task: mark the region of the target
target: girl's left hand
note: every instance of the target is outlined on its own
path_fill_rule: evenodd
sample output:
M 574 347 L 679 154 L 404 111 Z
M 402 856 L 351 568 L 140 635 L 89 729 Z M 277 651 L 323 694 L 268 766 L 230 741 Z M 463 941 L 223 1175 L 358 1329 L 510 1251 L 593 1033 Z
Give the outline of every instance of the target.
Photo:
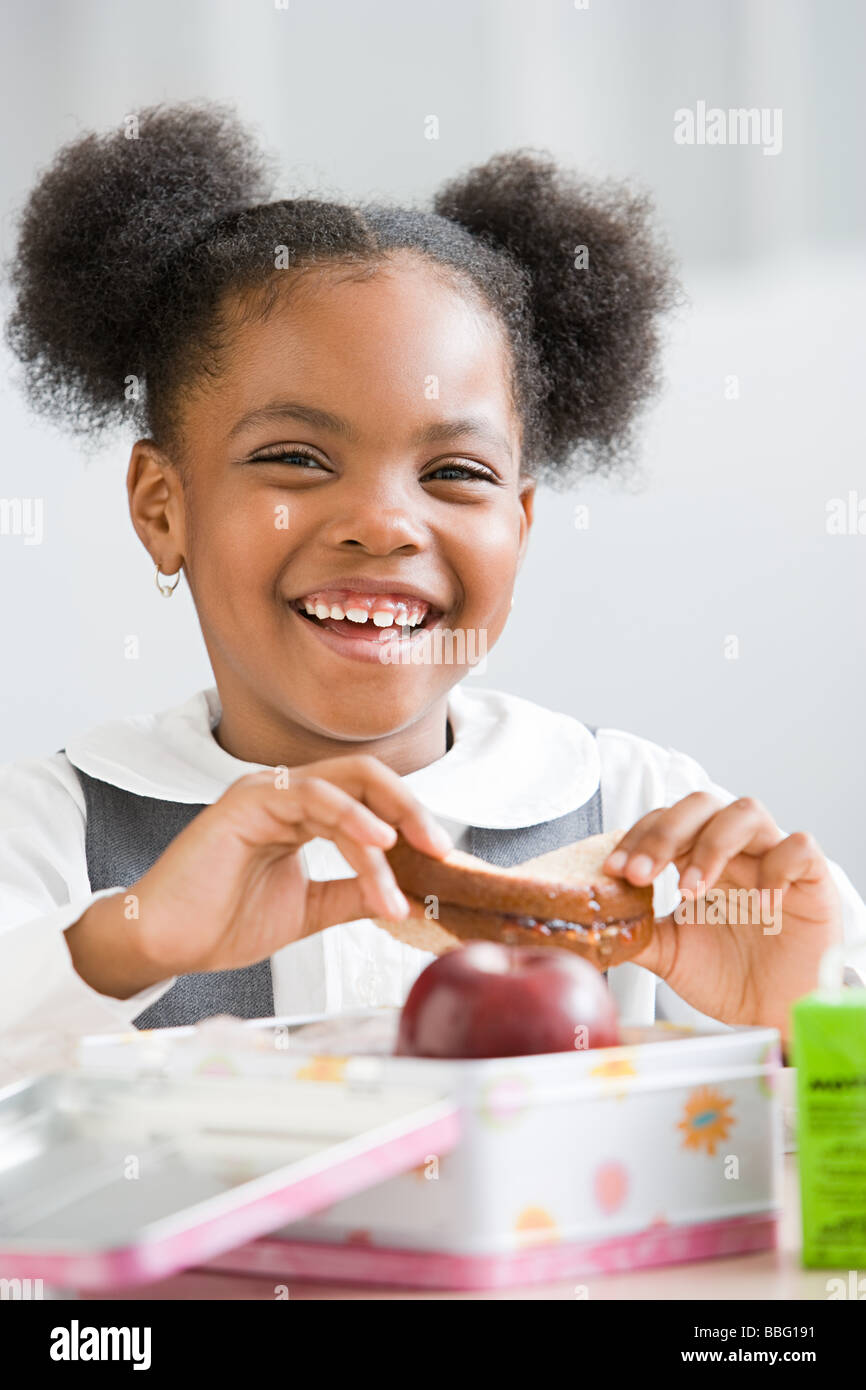
M 816 987 L 819 960 L 827 947 L 844 939 L 842 902 L 823 853 L 812 835 L 801 831 L 786 837 L 760 802 L 746 796 L 726 805 L 708 793 L 695 791 L 672 806 L 648 812 L 627 832 L 603 866 L 605 872 L 638 885 L 649 884 L 673 861 L 680 875 L 681 902 L 671 915 L 656 919 L 652 940 L 634 960 L 665 980 L 680 997 L 703 1013 L 728 1024 L 752 1024 L 777 1027 L 787 1044 L 790 1033 L 790 1007 L 796 999 Z M 736 890 L 770 890 L 759 897 Z

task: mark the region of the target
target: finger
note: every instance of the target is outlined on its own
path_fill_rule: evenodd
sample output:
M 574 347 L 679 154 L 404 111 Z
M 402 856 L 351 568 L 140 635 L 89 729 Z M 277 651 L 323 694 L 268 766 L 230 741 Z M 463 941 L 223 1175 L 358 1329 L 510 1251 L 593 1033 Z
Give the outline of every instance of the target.
M 653 929 L 647 942 L 640 952 L 631 958 L 633 963 L 647 969 L 664 980 L 669 975 L 677 953 L 677 927 L 672 913 L 667 916 L 654 919 Z
M 397 839 L 397 830 L 347 791 L 320 776 L 295 778 L 289 788 L 277 793 L 277 798 L 291 792 L 292 803 L 288 813 L 289 817 L 297 816 L 299 826 L 304 822 L 314 822 L 319 833 L 334 841 L 338 836 L 362 846 L 375 846 L 388 849 Z M 304 831 L 304 838 L 309 838 L 308 831 Z
M 760 864 L 760 888 L 784 891 L 794 883 L 821 883 L 827 878 L 829 871 L 827 862 L 822 850 L 813 836 L 806 832 L 796 832 L 789 835 L 763 855 Z
M 450 838 L 436 819 L 410 792 L 399 775 L 376 758 L 368 755 L 353 755 L 309 765 L 307 771 L 331 780 L 355 797 L 385 822 L 395 827 L 415 847 L 439 859 L 454 848 Z
M 723 805 L 719 798 L 705 792 L 696 792 L 690 794 L 671 807 L 657 808 L 644 815 L 622 838 L 603 866 L 605 872 L 626 878 L 634 884 L 650 883 L 677 855 L 688 851 L 710 816 Z
M 409 914 L 409 904 L 398 885 L 392 870 L 382 850 L 375 847 L 361 845 L 337 831 L 326 834 L 326 828 L 313 821 L 305 822 L 305 829 L 309 831 L 308 839 L 320 836 L 331 839 L 358 877 L 333 881 L 353 885 L 351 900 L 353 904 L 357 901 L 358 910 L 348 917 L 339 917 L 323 922 L 323 926 L 366 916 L 383 916 L 391 920 L 400 920 Z M 310 887 L 317 880 L 309 880 Z M 349 890 L 340 890 L 345 894 Z M 318 930 L 321 926 L 310 929 Z
M 290 776 L 286 783 L 276 784 L 273 773 L 267 771 L 244 776 L 231 786 L 221 800 L 227 814 L 233 819 L 234 827 L 240 837 L 256 844 L 273 843 L 297 846 L 312 837 L 303 822 L 315 821 L 328 839 L 338 832 L 360 843 L 390 847 L 396 839 L 396 830 L 344 789 L 321 777 L 302 775 Z
M 302 935 L 306 937 L 335 925 L 373 916 L 375 910 L 365 897 L 360 877 L 336 880 L 309 881 L 307 903 Z
M 731 860 L 739 853 L 761 856 L 785 838 L 765 806 L 753 798 L 745 797 L 734 801 L 712 816 L 699 833 L 686 857 L 679 885 L 681 893 L 698 892 L 702 894 L 710 889 Z
M 306 937 L 331 926 L 360 919 L 383 917 L 389 920 L 399 920 L 408 915 L 408 909 L 399 913 L 392 909 L 385 911 L 381 909 L 374 893 L 370 891 L 368 881 L 360 875 L 336 880 L 310 880 L 308 885 L 307 906 L 302 935 Z

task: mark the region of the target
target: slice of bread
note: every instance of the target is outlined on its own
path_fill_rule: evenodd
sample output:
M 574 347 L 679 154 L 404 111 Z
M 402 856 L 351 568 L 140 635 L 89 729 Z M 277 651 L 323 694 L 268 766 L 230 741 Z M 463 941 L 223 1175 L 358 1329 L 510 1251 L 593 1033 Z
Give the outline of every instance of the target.
M 420 853 L 400 837 L 387 856 L 411 909 L 409 918 L 396 922 L 375 918 L 376 924 L 398 939 L 421 950 L 440 955 L 469 939 L 486 938 L 513 944 L 561 947 L 579 953 L 603 969 L 630 958 L 643 948 L 653 927 L 652 885 L 638 887 L 603 874 L 601 866 L 625 832 L 614 830 L 557 848 L 510 868 L 502 868 L 455 849 L 441 861 Z M 531 922 L 548 918 L 576 924 L 574 930 L 541 930 Z
M 555 849 L 524 862 L 511 871 L 553 879 L 563 878 L 574 883 L 589 881 L 601 872 L 601 867 L 627 832 L 623 829 L 614 829 Z M 608 880 L 620 885 L 620 880 Z

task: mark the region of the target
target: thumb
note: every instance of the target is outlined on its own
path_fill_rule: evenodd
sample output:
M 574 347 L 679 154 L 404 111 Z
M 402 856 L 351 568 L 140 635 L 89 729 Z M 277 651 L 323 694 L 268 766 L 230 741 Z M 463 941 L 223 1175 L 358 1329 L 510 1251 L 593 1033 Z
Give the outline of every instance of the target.
M 679 925 L 672 914 L 654 918 L 652 931 L 648 942 L 635 956 L 631 957 L 631 963 L 641 966 L 662 978 L 667 978 L 676 956 Z
M 384 917 L 388 920 L 400 920 L 383 910 L 380 900 L 374 900 L 367 881 L 356 876 L 332 880 L 309 880 L 306 907 L 301 937 L 309 936 L 332 926 L 366 918 Z

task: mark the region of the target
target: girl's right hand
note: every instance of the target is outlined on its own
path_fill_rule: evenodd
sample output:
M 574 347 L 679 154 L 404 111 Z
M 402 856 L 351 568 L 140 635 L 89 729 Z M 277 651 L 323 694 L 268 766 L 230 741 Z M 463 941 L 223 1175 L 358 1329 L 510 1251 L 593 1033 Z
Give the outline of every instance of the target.
M 146 974 L 158 979 L 194 972 L 235 969 L 265 959 L 285 945 L 335 924 L 375 915 L 397 921 L 409 911 L 383 850 L 392 846 L 398 829 L 413 846 L 439 859 L 452 847 L 446 833 L 404 786 L 400 776 L 373 756 L 351 755 L 281 770 L 287 785 L 277 785 L 277 769 L 245 775 L 229 787 L 217 801 L 200 812 L 124 896 L 126 928 L 137 932 L 137 949 Z M 357 875 L 329 881 L 308 880 L 299 851 L 303 844 L 316 837 L 331 839 Z

